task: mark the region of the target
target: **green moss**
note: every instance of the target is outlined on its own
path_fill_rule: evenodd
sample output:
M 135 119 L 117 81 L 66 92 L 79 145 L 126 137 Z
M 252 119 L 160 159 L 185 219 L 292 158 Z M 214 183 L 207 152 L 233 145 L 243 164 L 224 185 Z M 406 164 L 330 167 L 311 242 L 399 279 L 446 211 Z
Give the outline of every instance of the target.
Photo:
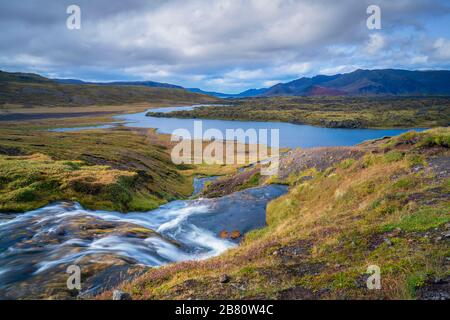
M 390 231 L 396 228 L 400 228 L 406 231 L 425 231 L 439 226 L 450 221 L 450 217 L 448 213 L 450 209 L 450 206 L 442 208 L 435 208 L 429 207 L 423 208 L 409 215 L 403 216 L 398 223 L 389 224 L 384 227 L 384 230 Z
M 387 163 L 395 162 L 399 161 L 403 159 L 404 155 L 402 152 L 396 151 L 391 151 L 385 154 L 385 159 Z
M 351 159 L 346 159 L 342 161 L 342 162 L 338 164 L 338 168 L 345 169 L 343 170 L 348 169 L 357 161 L 354 159 L 349 158 Z
M 399 190 L 407 190 L 413 188 L 417 185 L 418 181 L 415 177 L 411 176 L 409 176 L 400 179 L 393 184 L 393 188 Z
M 409 293 L 411 297 L 415 297 L 416 295 L 416 290 L 424 285 L 428 275 L 422 272 L 418 272 L 408 276 L 407 281 L 407 286 Z
M 18 202 L 29 202 L 33 201 L 37 199 L 37 196 L 34 191 L 30 188 L 23 188 L 15 191 L 13 197 L 12 195 L 12 200 Z

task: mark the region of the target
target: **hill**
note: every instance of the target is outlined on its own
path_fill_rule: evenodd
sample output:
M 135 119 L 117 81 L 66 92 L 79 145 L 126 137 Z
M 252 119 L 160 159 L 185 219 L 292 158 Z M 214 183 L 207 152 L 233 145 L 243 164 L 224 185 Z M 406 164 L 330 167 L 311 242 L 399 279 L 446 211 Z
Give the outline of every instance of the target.
M 191 103 L 204 103 L 217 101 L 217 99 L 209 96 L 190 92 L 178 87 L 166 84 L 161 84 L 153 82 L 124 83 L 120 82 L 116 83 L 98 84 L 81 83 L 77 80 L 67 80 L 67 83 L 59 83 L 50 79 L 34 74 L 0 72 L 0 106 L 4 107 L 17 106 L 33 107 L 40 106 L 62 106 L 67 107 L 97 105 L 119 105 L 131 103 L 156 102 Z
M 391 299 L 449 299 L 448 240 L 450 236 L 449 201 L 449 151 L 450 137 L 448 127 L 420 133 L 410 132 L 398 137 L 369 142 L 354 148 L 324 148 L 292 151 L 282 156 L 279 175 L 264 183 L 285 183 L 290 186 L 287 194 L 269 203 L 266 217 L 267 227 L 248 233 L 239 247 L 229 250 L 220 256 L 202 261 L 189 261 L 152 269 L 132 281 L 125 282 L 119 289 L 130 294 L 133 299 Z M 381 290 L 368 290 L 366 283 L 369 276 L 367 267 L 377 265 L 381 271 Z M 113 292 L 106 292 L 100 298 L 110 299 Z
M 184 89 L 183 87 L 171 84 L 152 81 L 126 81 L 104 82 L 86 82 L 81 80 L 75 79 L 50 79 L 55 82 L 63 84 L 81 84 L 92 85 L 115 86 L 140 86 L 160 88 Z

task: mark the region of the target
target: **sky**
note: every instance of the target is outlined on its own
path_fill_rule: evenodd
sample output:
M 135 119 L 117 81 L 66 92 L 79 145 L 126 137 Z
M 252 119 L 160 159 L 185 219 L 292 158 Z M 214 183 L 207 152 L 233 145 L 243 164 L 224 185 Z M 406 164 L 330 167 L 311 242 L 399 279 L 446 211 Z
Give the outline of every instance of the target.
M 435 69 L 450 69 L 450 1 L 444 0 L 264 0 L 23 0 L 19 1 L 0 1 L 0 70 L 38 73 L 53 78 L 74 78 L 88 81 L 149 80 L 170 83 L 192 88 L 229 93 L 236 93 L 251 88 L 261 88 L 307 76 L 350 72 L 357 69 L 399 68 L 412 70 Z M 370 30 L 366 23 L 369 16 L 366 11 L 369 5 L 378 5 L 381 11 L 381 30 Z M 81 10 L 81 29 L 68 29 L 66 22 L 70 15 L 66 13 L 68 5 L 78 5 Z

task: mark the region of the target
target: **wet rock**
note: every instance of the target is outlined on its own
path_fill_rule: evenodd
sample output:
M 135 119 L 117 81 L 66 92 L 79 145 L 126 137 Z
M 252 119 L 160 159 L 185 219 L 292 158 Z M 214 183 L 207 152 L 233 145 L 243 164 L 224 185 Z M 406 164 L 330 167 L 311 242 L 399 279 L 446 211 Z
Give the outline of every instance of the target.
M 113 300 L 132 300 L 130 295 L 128 293 L 118 290 L 114 290 L 113 295 Z
M 223 239 L 227 239 L 229 236 L 228 232 L 226 230 L 222 230 L 219 234 L 219 237 Z
M 231 232 L 230 237 L 230 238 L 234 240 L 239 238 L 240 236 L 241 238 L 241 234 L 239 230 L 235 230 Z
M 231 232 L 225 231 L 227 230 L 223 230 L 219 233 L 219 237 L 223 239 L 230 239 L 235 240 L 241 237 L 241 234 L 239 230 L 234 230 Z
M 227 274 L 224 274 L 219 277 L 219 282 L 222 283 L 226 283 L 230 282 L 231 279 L 230 278 Z

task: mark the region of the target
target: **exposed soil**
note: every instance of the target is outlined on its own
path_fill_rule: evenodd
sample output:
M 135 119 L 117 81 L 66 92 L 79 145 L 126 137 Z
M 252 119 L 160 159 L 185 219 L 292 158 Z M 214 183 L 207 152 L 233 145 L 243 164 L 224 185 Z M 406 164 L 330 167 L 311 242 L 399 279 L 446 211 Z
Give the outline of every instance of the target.
M 259 172 L 259 168 L 254 168 L 243 172 L 240 172 L 230 177 L 222 178 L 218 180 L 213 182 L 206 187 L 202 195 L 207 198 L 213 198 L 228 195 L 236 191 L 239 191 L 242 186 L 253 176 Z
M 319 171 L 322 171 L 335 164 L 349 158 L 358 159 L 365 153 L 356 147 L 321 147 L 323 148 L 300 149 L 296 149 L 288 152 L 288 153 L 281 157 L 280 161 L 279 174 L 278 173 L 280 179 L 287 179 L 292 173 L 297 174 L 307 169 L 315 168 Z

